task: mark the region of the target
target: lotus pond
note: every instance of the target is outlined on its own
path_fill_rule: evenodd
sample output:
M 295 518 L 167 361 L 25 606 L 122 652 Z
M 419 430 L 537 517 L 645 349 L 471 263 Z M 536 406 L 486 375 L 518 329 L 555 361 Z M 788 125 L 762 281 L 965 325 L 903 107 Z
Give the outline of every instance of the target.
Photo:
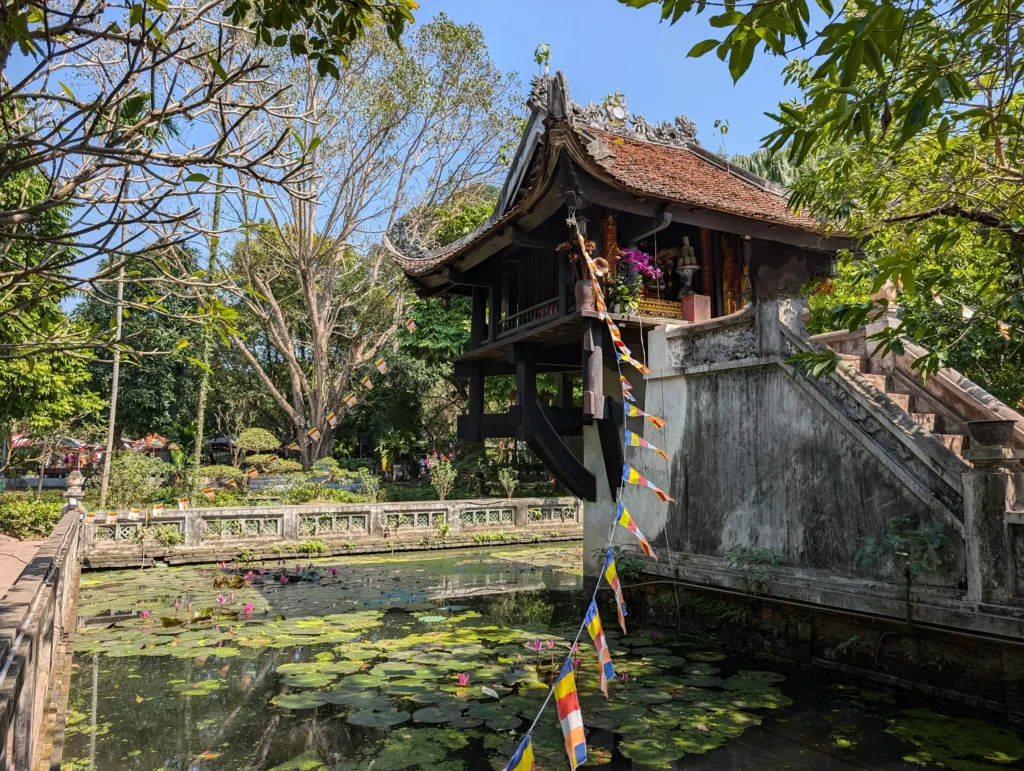
M 81 582 L 78 629 L 62 770 L 69 771 L 113 770 L 238 771 L 481 771 L 502 769 L 547 694 L 549 683 L 572 643 L 589 599 L 580 592 L 582 555 L 578 546 L 562 544 L 405 555 L 339 558 L 268 565 L 230 565 L 85 573 Z M 595 652 L 583 640 L 576 654 L 590 765 L 617 771 L 651 769 L 787 769 L 802 770 L 946 768 L 968 771 L 1022 767 L 1024 740 L 1019 732 L 987 721 L 935 711 L 889 692 L 802 681 L 729 656 L 709 639 L 682 638 L 662 630 L 631 627 L 623 636 L 610 610 L 602 614 L 618 676 L 607 700 L 599 691 Z M 567 769 L 557 717 L 550 707 L 533 734 L 540 769 Z

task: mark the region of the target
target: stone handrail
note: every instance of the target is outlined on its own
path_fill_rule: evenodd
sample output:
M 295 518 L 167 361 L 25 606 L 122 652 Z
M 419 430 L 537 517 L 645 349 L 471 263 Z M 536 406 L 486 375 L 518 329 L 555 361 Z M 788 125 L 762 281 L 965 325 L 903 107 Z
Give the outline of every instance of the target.
M 327 503 L 186 509 L 166 511 L 160 518 L 143 515 L 132 520 L 130 512 L 121 511 L 113 523 L 100 516 L 82 528 L 82 549 L 85 556 L 112 543 L 141 543 L 152 536 L 151 528 L 176 527 L 184 538 L 180 546 L 185 549 L 221 544 L 291 542 L 307 539 L 340 540 L 357 543 L 364 540 L 406 539 L 428 536 L 442 529 L 453 537 L 490 532 L 528 532 L 556 528 L 577 528 L 582 526 L 582 509 L 576 498 L 551 498 L 487 499 L 339 504 Z M 142 527 L 150 528 L 143 537 Z
M 0 612 L 0 646 L 3 654 L 0 685 L 0 769 L 21 771 L 35 768 L 39 762 L 39 739 L 54 690 L 54 676 L 68 630 L 74 628 L 74 598 L 77 591 L 80 519 L 76 511 L 64 515 L 56 529 L 25 568 L 6 596 Z

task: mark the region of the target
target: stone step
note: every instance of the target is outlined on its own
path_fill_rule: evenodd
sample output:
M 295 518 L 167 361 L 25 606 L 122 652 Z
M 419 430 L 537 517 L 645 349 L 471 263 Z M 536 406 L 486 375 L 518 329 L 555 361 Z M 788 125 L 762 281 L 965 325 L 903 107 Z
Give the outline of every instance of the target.
M 924 430 L 930 433 L 935 433 L 938 422 L 936 413 L 912 413 L 911 416 Z
M 845 354 L 839 353 L 837 356 L 839 361 L 851 367 L 857 371 L 864 372 L 864 358 L 855 354 Z
M 948 449 L 959 456 L 963 453 L 965 436 L 957 434 L 932 434 Z
M 907 394 L 891 393 L 887 393 L 888 397 L 893 401 L 904 411 L 910 413 L 911 411 L 911 395 Z
M 874 387 L 883 392 L 886 392 L 887 382 L 887 376 L 880 374 L 863 374 L 863 377 L 869 381 Z

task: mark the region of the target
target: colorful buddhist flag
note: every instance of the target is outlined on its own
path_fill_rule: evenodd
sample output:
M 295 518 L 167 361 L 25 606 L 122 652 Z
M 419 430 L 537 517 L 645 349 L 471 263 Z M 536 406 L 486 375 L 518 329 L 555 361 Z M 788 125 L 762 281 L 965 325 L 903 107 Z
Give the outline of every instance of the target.
M 528 733 L 506 766 L 503 771 L 534 771 L 535 767 L 531 738 Z
M 286 448 L 286 450 L 293 451 L 300 451 L 300 446 L 297 441 L 292 441 Z
M 203 489 L 203 493 L 205 497 L 207 497 L 210 501 L 214 500 L 216 493 L 213 487 L 208 487 Z
M 611 318 L 606 318 L 605 320 L 614 345 L 618 349 L 627 355 L 632 354 L 630 350 L 625 344 L 622 338 L 621 333 L 617 326 Z
M 279 457 L 276 455 L 272 455 L 266 460 L 266 464 L 268 465 L 276 462 L 279 461 Z
M 624 391 L 630 391 L 634 388 L 628 379 L 624 376 L 620 375 L 620 382 L 621 386 Z
M 632 519 L 629 513 L 621 501 L 618 505 L 618 516 L 617 523 L 629 531 L 636 537 L 643 552 L 647 556 L 657 560 L 657 557 L 651 545 Z
M 108 511 L 106 518 L 106 524 L 111 525 L 116 524 L 118 517 L 117 511 Z
M 554 693 L 557 711 L 565 742 L 566 751 L 573 771 L 580 765 L 586 762 L 586 744 L 583 724 L 575 680 L 571 655 L 565 662 L 559 676 L 554 685 Z
M 603 694 L 608 698 L 608 682 L 615 676 L 615 672 L 597 608 L 596 601 L 592 600 L 590 607 L 585 617 L 584 623 L 593 641 L 598 655 L 600 680 L 600 687 Z
M 372 390 L 374 386 L 369 376 L 365 376 L 361 381 L 361 383 L 366 389 Z
M 650 369 L 640 362 L 631 357 L 631 355 L 626 351 L 618 350 L 616 353 L 617 362 L 624 362 L 629 364 L 639 371 L 642 374 L 646 375 L 651 373 Z
M 128 516 L 129 521 L 136 521 L 139 519 L 141 511 L 139 507 L 134 507 L 130 509 Z
M 382 374 L 386 374 L 388 370 L 387 364 L 384 358 L 382 357 L 375 362 L 376 369 Z
M 162 517 L 166 505 L 162 502 L 157 502 L 153 504 L 152 511 L 152 517 L 157 518 Z
M 622 594 L 621 585 L 617 573 L 613 549 L 609 546 L 602 572 L 609 585 L 612 589 L 615 596 L 618 620 L 624 634 L 627 634 L 625 622 L 625 618 L 627 614 L 626 607 Z
M 229 487 L 233 488 L 237 488 L 237 481 L 233 479 L 229 479 L 226 483 Z
M 354 393 L 350 393 L 344 397 L 344 401 L 346 405 L 350 408 L 354 407 L 358 400 Z
M 415 333 L 417 329 L 417 326 L 414 320 L 410 318 L 405 323 L 407 330 L 411 333 Z
M 250 467 L 244 471 L 248 478 L 253 479 L 258 478 L 259 475 L 257 469 L 254 467 Z
M 96 513 L 93 511 L 85 512 L 84 519 L 85 524 L 91 525 L 95 523 Z
M 938 293 L 933 292 L 932 294 L 933 302 L 940 306 L 944 306 L 944 303 L 941 297 Z
M 660 429 L 665 427 L 666 423 L 662 418 L 650 415 L 630 404 L 625 404 L 625 414 L 629 417 L 643 417 L 652 425 Z
M 673 498 L 649 481 L 635 469 L 628 464 L 624 464 L 623 469 L 623 481 L 630 484 L 648 487 L 664 502 L 674 502 Z
M 180 496 L 177 500 L 178 510 L 187 510 L 189 503 L 187 496 Z
M 314 441 L 319 441 L 321 438 L 321 434 L 317 428 L 313 427 L 306 432 L 308 437 Z
M 629 446 L 646 448 L 651 450 L 666 460 L 671 460 L 671 457 L 665 452 L 654 446 L 638 435 L 626 429 L 625 432 L 625 445 Z
M 975 310 L 965 305 L 961 305 L 962 320 L 967 321 L 973 318 L 975 314 Z
M 997 327 L 1001 336 L 1006 339 L 1011 339 L 1011 327 L 1007 324 L 1001 321 L 997 322 Z
M 326 417 L 327 422 L 328 422 L 332 429 L 337 427 L 337 422 L 338 424 L 336 413 L 332 410 Z

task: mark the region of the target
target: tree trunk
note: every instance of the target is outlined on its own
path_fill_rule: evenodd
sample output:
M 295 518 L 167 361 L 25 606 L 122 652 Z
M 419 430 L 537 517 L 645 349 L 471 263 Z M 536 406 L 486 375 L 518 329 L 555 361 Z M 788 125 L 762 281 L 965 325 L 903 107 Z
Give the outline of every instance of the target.
M 111 396 L 106 449 L 101 480 L 100 499 L 100 508 L 105 510 L 107 498 L 117 415 L 117 405 L 119 385 L 120 359 L 120 350 L 116 347 L 113 356 L 113 365 L 111 387 Z M 122 331 L 122 306 L 124 282 L 124 269 L 123 264 L 118 274 L 117 285 L 117 301 L 115 321 L 115 342 L 120 342 Z
M 37 487 L 37 501 L 40 500 L 43 490 L 43 483 L 47 462 L 46 464 L 48 453 L 44 444 L 43 452 L 40 458 L 39 467 L 39 477 Z

